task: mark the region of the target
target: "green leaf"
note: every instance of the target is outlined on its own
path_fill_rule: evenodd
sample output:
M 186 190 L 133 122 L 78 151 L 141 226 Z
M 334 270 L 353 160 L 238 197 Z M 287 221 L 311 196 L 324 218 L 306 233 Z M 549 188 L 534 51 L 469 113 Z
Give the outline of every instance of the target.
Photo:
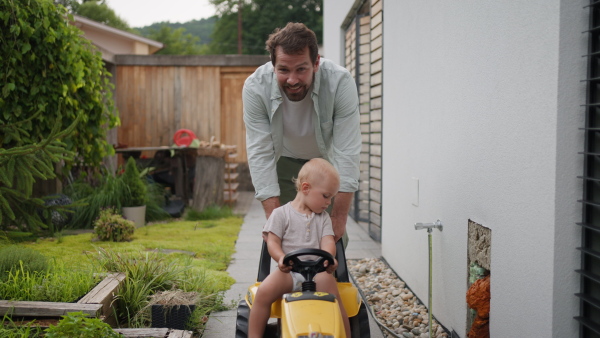
M 21 49 L 21 53 L 24 54 L 25 54 L 31 50 L 31 45 L 29 43 L 25 43 L 25 45 L 24 43 Z
M 2 89 L 2 96 L 6 98 L 10 93 L 10 91 L 13 91 L 16 87 L 14 83 L 6 83 Z
M 0 219 L 2 216 L 2 210 L 9 218 L 9 219 L 13 220 L 15 219 L 15 215 L 10 207 L 9 203 L 8 202 L 0 192 Z M 1 218 L 0 221 L 1 223 Z

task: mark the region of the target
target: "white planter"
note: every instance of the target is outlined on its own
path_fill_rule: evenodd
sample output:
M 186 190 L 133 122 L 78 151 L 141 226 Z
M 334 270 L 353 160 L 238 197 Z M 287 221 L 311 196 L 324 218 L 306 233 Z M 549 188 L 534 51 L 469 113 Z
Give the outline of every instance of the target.
M 144 205 L 145 206 L 131 207 L 122 207 L 122 216 L 126 219 L 134 222 L 136 229 L 145 225 L 145 220 L 146 206 Z

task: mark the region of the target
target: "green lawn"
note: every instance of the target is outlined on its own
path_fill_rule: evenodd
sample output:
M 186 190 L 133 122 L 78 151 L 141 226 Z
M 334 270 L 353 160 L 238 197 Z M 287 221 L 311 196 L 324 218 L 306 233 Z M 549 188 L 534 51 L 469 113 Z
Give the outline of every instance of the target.
M 131 242 L 102 242 L 93 240 L 93 233 L 86 233 L 74 235 L 64 235 L 58 238 L 44 238 L 33 241 L 23 241 L 18 244 L 32 248 L 42 253 L 49 258 L 65 262 L 68 266 L 84 268 L 95 263 L 98 250 L 102 248 L 117 252 L 135 252 L 140 253 L 154 251 L 172 252 L 168 256 L 210 278 L 216 290 L 225 291 L 235 282 L 225 271 L 234 252 L 235 242 L 243 220 L 241 217 L 230 217 L 215 220 L 164 222 L 151 224 L 136 229 Z M 0 242 L 0 246 L 7 244 Z M 19 238 L 24 236 L 16 234 Z

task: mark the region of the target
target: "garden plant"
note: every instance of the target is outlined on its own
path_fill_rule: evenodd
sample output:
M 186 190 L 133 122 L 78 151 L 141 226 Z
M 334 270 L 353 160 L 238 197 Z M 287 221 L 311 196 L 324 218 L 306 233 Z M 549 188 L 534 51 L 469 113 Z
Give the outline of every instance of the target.
M 75 165 L 83 163 L 89 166 L 98 166 L 106 155 L 114 154 L 114 150 L 106 140 L 106 131 L 119 123 L 112 97 L 112 86 L 100 54 L 75 26 L 68 22 L 74 20 L 62 6 L 56 6 L 51 0 L 32 0 L 28 1 L 0 0 L 0 75 L 2 79 L 0 91 L 0 229 L 15 227 L 31 231 L 45 230 L 49 226 L 42 221 L 41 216 L 48 216 L 48 212 L 36 212 L 47 209 L 43 200 L 34 195 L 32 188 L 36 181 L 54 179 L 57 175 L 57 166 L 62 167 L 61 173 L 66 173 Z

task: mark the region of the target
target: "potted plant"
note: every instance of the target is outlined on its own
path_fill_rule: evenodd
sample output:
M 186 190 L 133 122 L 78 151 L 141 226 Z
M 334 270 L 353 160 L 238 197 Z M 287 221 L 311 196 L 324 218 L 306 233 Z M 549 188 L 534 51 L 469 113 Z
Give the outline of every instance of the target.
M 181 330 L 186 330 L 190 329 L 190 321 L 198 300 L 199 294 L 196 292 L 187 292 L 177 289 L 165 291 L 159 291 L 150 297 L 150 301 L 148 305 L 151 309 L 152 324 L 151 327 L 156 328 L 169 328 Z
M 121 178 L 124 188 L 121 198 L 121 204 L 123 217 L 134 222 L 137 228 L 145 225 L 147 187 L 141 177 L 135 161 L 131 156 L 126 163 L 125 170 Z

